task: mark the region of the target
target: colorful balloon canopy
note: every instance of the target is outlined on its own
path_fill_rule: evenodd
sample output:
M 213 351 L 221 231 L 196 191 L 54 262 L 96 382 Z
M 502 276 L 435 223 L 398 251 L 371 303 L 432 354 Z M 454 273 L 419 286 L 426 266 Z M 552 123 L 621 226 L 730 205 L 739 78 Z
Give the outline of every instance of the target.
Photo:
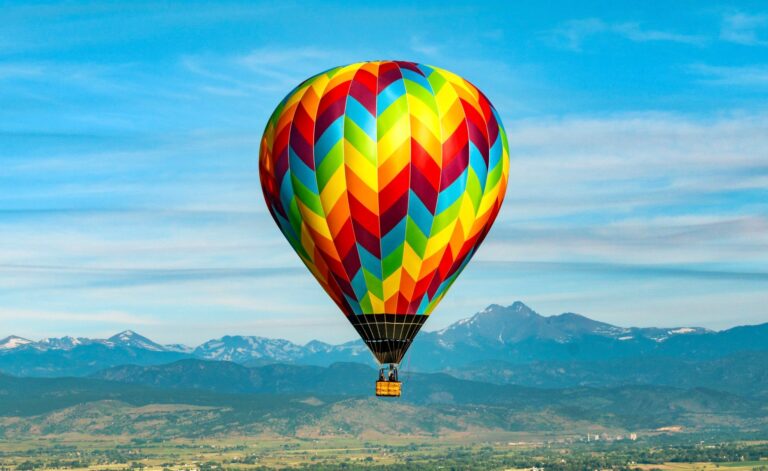
M 327 293 L 334 300 L 382 363 L 398 363 L 422 325 L 478 248 L 499 212 L 508 179 L 509 161 L 507 138 L 496 110 L 477 88 L 457 75 L 435 67 L 400 61 L 375 61 L 337 67 L 306 80 L 284 98 L 270 118 L 261 141 L 260 176 L 267 205 L 281 231 Z

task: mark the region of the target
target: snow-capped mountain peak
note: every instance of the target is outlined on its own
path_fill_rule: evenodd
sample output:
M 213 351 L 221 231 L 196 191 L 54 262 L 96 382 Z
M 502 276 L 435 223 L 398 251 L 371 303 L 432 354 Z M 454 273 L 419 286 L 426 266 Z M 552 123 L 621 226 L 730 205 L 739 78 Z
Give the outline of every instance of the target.
M 303 352 L 302 347 L 287 340 L 281 339 L 272 339 L 255 336 L 225 336 L 219 339 L 211 340 L 197 347 L 193 352 L 195 356 L 207 359 L 240 362 L 262 359 L 267 359 L 281 361 L 291 361 Z
M 91 340 L 82 338 L 77 338 L 69 336 L 65 336 L 60 338 L 46 338 L 39 341 L 35 346 L 37 349 L 55 349 L 70 350 L 80 345 L 91 343 Z
M 106 340 L 117 346 L 140 348 L 152 351 L 165 351 L 166 349 L 162 346 L 131 330 L 126 330 L 115 335 Z
M 681 327 L 683 328 L 679 328 L 672 330 L 669 331 L 669 334 L 685 334 L 697 332 L 695 328 L 685 327 Z
M 191 353 L 194 349 L 195 348 L 182 344 L 169 344 L 167 345 L 163 345 L 163 348 L 167 351 L 182 353 Z
M 30 344 L 35 343 L 27 339 L 13 335 L 12 335 L 0 340 L 0 350 L 10 350 L 21 347 Z
M 437 342 L 444 347 L 449 348 L 458 343 L 467 343 L 475 345 L 495 345 L 499 347 L 526 341 L 552 341 L 560 344 L 573 342 L 587 337 L 608 338 L 625 342 L 630 340 L 649 339 L 656 342 L 662 342 L 673 336 L 707 333 L 706 329 L 686 327 L 674 328 L 626 328 L 594 320 L 579 314 L 568 312 L 559 315 L 545 316 L 538 314 L 522 302 L 518 301 L 506 307 L 496 304 L 492 304 L 469 318 L 462 319 L 435 333 Z

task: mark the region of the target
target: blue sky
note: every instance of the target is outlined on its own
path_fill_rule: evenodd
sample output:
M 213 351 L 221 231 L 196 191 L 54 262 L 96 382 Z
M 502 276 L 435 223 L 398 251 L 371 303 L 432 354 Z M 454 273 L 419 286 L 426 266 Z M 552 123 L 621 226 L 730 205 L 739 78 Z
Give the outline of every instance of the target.
M 128 327 L 160 341 L 194 343 L 228 333 L 276 336 L 302 342 L 315 338 L 333 342 L 354 339 L 353 331 L 290 250 L 266 211 L 258 183 L 257 162 L 259 137 L 272 108 L 296 84 L 315 72 L 354 61 L 393 58 L 434 64 L 458 73 L 484 90 L 500 112 L 510 137 L 511 173 L 507 200 L 493 232 L 425 328 L 435 330 L 494 303 L 507 304 L 520 299 L 544 315 L 572 311 L 618 325 L 699 325 L 716 329 L 768 321 L 768 8 L 764 2 L 537 2 L 421 2 L 362 7 L 355 2 L 278 2 L 165 2 L 161 5 L 133 2 L 0 3 L 0 337 L 11 333 L 32 338 L 67 335 L 106 336 Z

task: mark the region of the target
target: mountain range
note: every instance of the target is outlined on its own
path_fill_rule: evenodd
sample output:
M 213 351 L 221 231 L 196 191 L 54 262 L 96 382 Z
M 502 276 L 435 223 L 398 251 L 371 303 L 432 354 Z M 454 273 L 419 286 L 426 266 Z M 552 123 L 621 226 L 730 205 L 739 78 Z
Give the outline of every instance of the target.
M 413 435 L 443 435 L 452 433 L 514 431 L 578 434 L 588 431 L 644 431 L 648 433 L 663 427 L 683 428 L 690 432 L 743 433 L 762 433 L 768 429 L 768 411 L 763 400 L 702 388 L 687 389 L 653 386 L 626 386 L 611 388 L 586 388 L 544 389 L 461 380 L 443 373 L 411 373 L 404 380 L 405 396 L 395 401 L 371 398 L 375 370 L 362 364 L 337 363 L 328 367 L 276 364 L 250 368 L 230 362 L 189 359 L 156 366 L 121 366 L 103 370 L 87 378 L 20 378 L 0 374 L 0 438 L 62 433 L 74 430 L 84 434 L 148 436 L 166 439 L 181 436 L 189 437 L 231 434 L 309 437 L 336 435 L 370 436 Z
M 484 349 L 489 347 L 496 348 L 522 343 L 532 340 L 562 344 L 570 344 L 586 337 L 595 337 L 635 344 L 639 342 L 652 342 L 660 344 L 674 337 L 716 333 L 699 327 L 651 328 L 624 328 L 593 320 L 578 314 L 568 313 L 552 316 L 541 316 L 520 301 L 506 307 L 494 304 L 466 319 L 461 320 L 444 329 L 433 332 L 423 332 L 418 338 L 418 344 L 435 344 L 447 350 L 466 347 Z M 361 341 L 354 341 L 339 345 L 332 345 L 314 340 L 302 346 L 286 340 L 252 336 L 226 336 L 208 341 L 195 348 L 182 345 L 161 345 L 128 329 L 107 339 L 93 339 L 78 337 L 47 338 L 36 342 L 13 335 L 0 340 L 0 352 L 12 350 L 35 350 L 39 351 L 68 350 L 95 344 L 115 348 L 131 348 L 161 352 L 189 353 L 198 358 L 233 361 L 244 363 L 251 360 L 292 361 L 309 358 L 315 355 L 333 353 L 356 356 L 366 351 Z
M 34 341 L 11 335 L 0 342 L 0 438 L 66 433 L 72 430 L 99 435 L 129 435 L 162 438 L 238 434 L 259 434 L 318 438 L 327 435 L 379 436 L 392 435 L 437 435 L 503 431 L 570 433 L 641 430 L 652 435 L 659 429 L 722 434 L 764 434 L 768 429 L 768 324 L 738 327 L 718 332 L 696 327 L 640 328 L 614 326 L 571 313 L 543 317 L 519 302 L 506 307 L 493 305 L 442 330 L 419 334 L 401 370 L 404 394 L 397 402 L 371 398 L 376 371 L 370 354 L 360 340 L 336 345 L 315 341 L 300 345 L 286 340 L 234 335 L 208 341 L 198 346 L 163 345 L 129 330 L 105 339 L 63 337 Z
M 768 324 L 738 327 L 718 332 L 696 327 L 643 328 L 615 326 L 572 313 L 549 316 L 541 316 L 520 301 L 509 306 L 491 305 L 482 311 L 438 331 L 421 333 L 414 342 L 403 366 L 411 371 L 445 372 L 460 378 L 500 384 L 515 384 L 541 387 L 616 386 L 627 384 L 651 384 L 681 387 L 713 387 L 722 391 L 741 392 L 747 387 L 755 394 L 768 392 Z M 286 340 L 234 335 L 208 341 L 194 348 L 181 345 L 162 345 L 131 331 L 125 331 L 105 340 L 69 337 L 46 339 L 36 342 L 14 336 L 0 340 L 0 371 L 17 376 L 87 376 L 107 368 L 124 365 L 159 365 L 187 359 L 227 361 L 247 366 L 261 366 L 275 363 L 301 365 L 328 366 L 339 361 L 373 365 L 372 357 L 361 340 L 335 345 L 317 341 L 301 345 Z

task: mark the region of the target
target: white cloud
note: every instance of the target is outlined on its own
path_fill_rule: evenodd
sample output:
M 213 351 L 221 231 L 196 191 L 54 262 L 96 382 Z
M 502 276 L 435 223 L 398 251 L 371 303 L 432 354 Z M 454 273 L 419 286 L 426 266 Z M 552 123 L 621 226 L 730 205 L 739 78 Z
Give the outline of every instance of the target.
M 205 80 L 200 90 L 214 95 L 227 96 L 249 96 L 279 93 L 285 94 L 308 77 L 335 66 L 355 62 L 356 58 L 354 53 L 310 47 L 289 48 L 271 47 L 262 47 L 243 54 L 227 56 L 204 55 L 186 56 L 181 61 L 182 67 Z
M 667 114 L 640 114 L 606 117 L 508 122 L 511 159 L 510 180 L 505 207 L 478 258 L 488 260 L 654 264 L 744 264 L 768 273 L 768 201 L 759 195 L 768 187 L 768 115 L 734 115 L 702 120 Z
M 750 46 L 768 46 L 768 14 L 758 14 L 754 15 L 742 13 L 727 14 L 723 17 L 720 34 L 720 38 L 725 41 Z
M 591 190 L 598 191 L 617 182 L 621 183 L 619 190 L 632 189 L 633 182 L 639 179 L 672 179 L 676 182 L 702 174 L 715 179 L 727 177 L 730 171 L 737 171 L 744 177 L 764 175 L 768 148 L 768 114 L 716 116 L 708 120 L 692 119 L 678 115 L 659 113 L 618 115 L 599 118 L 584 117 L 550 120 L 524 120 L 507 122 L 512 159 L 511 177 L 514 184 L 522 177 L 546 185 L 556 182 L 562 183 L 599 182 L 604 184 Z M 643 183 L 643 192 L 654 192 L 653 188 Z
M 7 63 L 5 64 L 0 64 L 0 80 L 15 79 L 23 79 L 36 78 L 42 76 L 45 72 L 44 68 L 39 64 L 25 63 Z
M 118 311 L 105 311 L 89 313 L 28 309 L 0 308 L 0 320 L 6 322 L 23 320 L 24 322 L 29 321 L 46 321 L 53 322 L 86 323 L 112 324 L 127 325 L 155 325 L 160 324 L 158 320 L 153 318 L 135 315 L 130 313 Z
M 82 90 L 93 93 L 111 95 L 127 92 L 138 93 L 142 91 L 142 87 L 134 84 L 129 79 L 139 75 L 134 63 L 122 63 L 105 65 L 99 63 L 51 61 L 19 61 L 0 64 L 0 81 L 23 81 L 26 87 L 44 84 L 59 87 L 67 87 L 69 92 L 76 90 Z M 50 93 L 51 101 L 59 102 L 54 93 Z
M 647 29 L 643 29 L 639 24 L 630 22 L 610 25 L 608 27 L 608 31 L 626 38 L 632 41 L 638 42 L 661 41 L 673 42 L 698 45 L 706 42 L 706 39 L 700 36 L 670 32 L 666 31 Z
M 768 65 L 730 66 L 716 66 L 701 64 L 690 65 L 690 71 L 701 77 L 701 82 L 714 85 L 733 86 L 768 86 Z
M 653 267 L 664 267 L 682 265 L 705 267 L 701 271 L 724 271 L 724 277 L 729 277 L 727 272 L 737 266 L 747 266 L 768 278 L 768 222 L 768 218 L 755 216 L 742 218 L 712 218 L 711 222 L 692 222 L 688 216 L 675 218 L 668 217 L 661 220 L 637 219 L 591 225 L 546 223 L 530 223 L 520 228 L 513 226 L 499 230 L 478 253 L 478 259 L 487 261 L 572 262 L 595 262 Z
M 412 36 L 410 43 L 410 47 L 412 51 L 418 54 L 428 57 L 432 57 L 437 55 L 441 53 L 441 48 L 437 45 L 431 42 L 426 40 L 420 36 Z
M 645 28 L 638 23 L 634 22 L 609 23 L 597 18 L 587 18 L 567 22 L 547 35 L 557 46 L 576 51 L 581 51 L 585 40 L 594 36 L 608 34 L 619 36 L 634 42 L 654 42 L 658 41 L 679 43 L 693 45 L 700 45 L 706 43 L 707 39 L 701 36 Z

